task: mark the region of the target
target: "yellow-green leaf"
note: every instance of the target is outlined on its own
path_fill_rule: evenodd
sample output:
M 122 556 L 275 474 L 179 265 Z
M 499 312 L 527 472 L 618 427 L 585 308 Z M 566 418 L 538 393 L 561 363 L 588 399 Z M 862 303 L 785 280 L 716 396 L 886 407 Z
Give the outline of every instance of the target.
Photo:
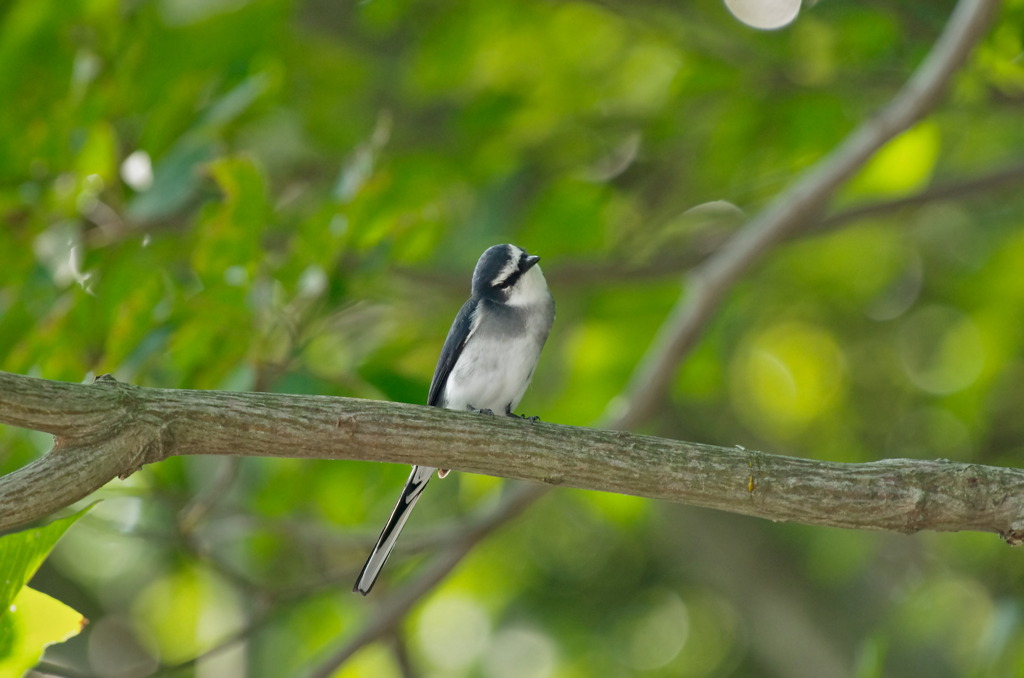
M 81 614 L 63 603 L 43 593 L 26 586 L 22 589 L 0 618 L 0 676 L 21 676 L 39 662 L 46 647 L 52 644 L 62 642 L 79 633 L 87 622 Z

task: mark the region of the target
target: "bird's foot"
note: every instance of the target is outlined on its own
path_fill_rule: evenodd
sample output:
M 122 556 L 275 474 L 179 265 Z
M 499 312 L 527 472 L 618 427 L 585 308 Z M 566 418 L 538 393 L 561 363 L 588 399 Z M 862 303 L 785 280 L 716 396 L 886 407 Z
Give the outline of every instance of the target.
M 493 410 L 489 409 L 478 409 L 471 406 L 468 408 L 473 412 L 478 414 L 482 414 L 491 416 L 495 416 Z
M 505 412 L 506 416 L 515 417 L 533 422 L 539 422 L 540 420 L 539 416 L 534 416 L 518 415 L 512 412 L 510 406 L 506 405 Z

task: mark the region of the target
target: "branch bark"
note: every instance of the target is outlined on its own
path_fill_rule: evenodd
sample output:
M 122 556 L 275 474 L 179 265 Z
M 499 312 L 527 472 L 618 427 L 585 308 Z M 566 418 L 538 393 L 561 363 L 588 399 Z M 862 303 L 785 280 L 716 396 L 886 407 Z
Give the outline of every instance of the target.
M 939 461 L 891 460 L 859 464 L 823 462 L 610 431 L 483 416 L 422 406 L 320 396 L 155 389 L 130 386 L 104 376 L 91 385 L 63 383 L 0 372 L 0 421 L 56 434 L 51 453 L 0 479 L 0 529 L 8 529 L 45 516 L 84 497 L 112 479 L 173 455 L 265 456 L 417 463 L 481 474 L 673 501 L 771 519 L 837 527 L 912 532 L 973 530 L 995 532 L 1014 544 L 1024 538 L 1024 470 Z

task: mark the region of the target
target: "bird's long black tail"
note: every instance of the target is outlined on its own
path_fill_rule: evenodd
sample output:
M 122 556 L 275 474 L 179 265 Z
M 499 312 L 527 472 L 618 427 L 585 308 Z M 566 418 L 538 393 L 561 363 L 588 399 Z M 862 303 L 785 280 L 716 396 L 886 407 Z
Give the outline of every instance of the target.
M 358 592 L 365 596 L 369 593 L 389 556 L 399 535 L 407 520 L 410 512 L 415 505 L 432 475 L 438 469 L 413 465 L 410 476 L 392 513 L 354 584 L 353 591 Z

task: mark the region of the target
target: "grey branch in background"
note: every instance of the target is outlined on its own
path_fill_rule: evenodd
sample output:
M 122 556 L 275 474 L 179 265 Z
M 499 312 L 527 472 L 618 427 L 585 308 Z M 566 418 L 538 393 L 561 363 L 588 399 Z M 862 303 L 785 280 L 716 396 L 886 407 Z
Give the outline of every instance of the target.
M 813 166 L 717 252 L 692 272 L 683 295 L 659 331 L 652 350 L 635 372 L 622 400 L 611 403 L 606 418 L 618 428 L 629 429 L 648 418 L 661 400 L 681 360 L 695 345 L 711 317 L 734 284 L 775 245 L 799 230 L 813 226 L 830 197 L 867 162 L 883 145 L 921 119 L 935 107 L 952 77 L 987 30 L 999 4 L 997 0 L 960 0 L 930 53 L 901 90 L 885 108 L 854 130 L 835 150 Z

